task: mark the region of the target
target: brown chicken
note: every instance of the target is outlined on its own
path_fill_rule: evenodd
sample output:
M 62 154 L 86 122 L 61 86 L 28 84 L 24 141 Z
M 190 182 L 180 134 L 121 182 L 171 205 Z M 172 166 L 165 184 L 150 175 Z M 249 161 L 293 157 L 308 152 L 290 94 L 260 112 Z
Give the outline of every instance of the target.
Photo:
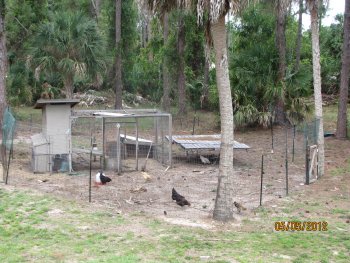
M 186 200 L 184 196 L 180 195 L 173 187 L 172 192 L 172 200 L 175 200 L 177 205 L 181 206 L 182 207 L 186 205 L 190 206 L 191 204 Z
M 239 203 L 235 201 L 234 204 L 237 209 L 238 213 L 241 213 L 241 210 L 246 210 L 246 208 L 242 205 Z

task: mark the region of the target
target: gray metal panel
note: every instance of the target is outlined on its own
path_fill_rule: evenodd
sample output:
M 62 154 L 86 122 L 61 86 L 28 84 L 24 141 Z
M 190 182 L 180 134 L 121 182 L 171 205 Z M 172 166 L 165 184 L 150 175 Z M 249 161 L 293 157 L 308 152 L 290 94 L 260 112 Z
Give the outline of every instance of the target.
M 173 135 L 172 138 L 173 142 L 179 145 L 184 149 L 186 150 L 207 149 L 215 149 L 213 150 L 220 149 L 221 140 L 220 142 L 221 135 L 219 134 L 214 134 L 212 135 Z M 250 146 L 247 145 L 243 143 L 240 143 L 234 140 L 234 144 L 233 148 L 236 149 L 250 149 Z M 168 136 L 166 136 L 167 138 L 168 140 Z

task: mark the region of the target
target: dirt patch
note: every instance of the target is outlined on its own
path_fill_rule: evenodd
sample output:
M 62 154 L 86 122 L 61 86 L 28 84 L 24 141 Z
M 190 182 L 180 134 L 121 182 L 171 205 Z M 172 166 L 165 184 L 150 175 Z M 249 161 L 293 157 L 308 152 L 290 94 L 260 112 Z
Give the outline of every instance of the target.
M 340 196 L 349 193 L 350 177 L 342 174 L 332 175 L 330 171 L 336 169 L 340 169 L 346 165 L 350 150 L 350 141 L 338 141 L 333 138 L 326 138 L 326 176 L 310 186 L 305 186 L 305 156 L 303 136 L 297 133 L 293 148 L 292 134 L 288 134 L 287 153 L 285 149 L 285 131 L 282 127 L 274 130 L 274 153 L 271 155 L 271 130 L 249 130 L 237 132 L 234 140 L 250 145 L 251 150 L 234 150 L 234 160 L 235 200 L 243 204 L 248 209 L 240 215 L 235 209 L 234 213 L 237 220 L 233 223 L 239 225 L 242 217 L 255 219 L 255 210 L 260 204 L 261 160 L 264 153 L 263 205 L 271 207 L 274 211 L 274 206 L 283 207 L 288 199 L 286 195 L 286 153 L 288 158 L 288 179 L 289 195 L 302 202 L 314 199 L 318 199 L 329 207 L 346 208 Z M 219 171 L 217 165 L 205 165 L 192 163 L 187 159 L 178 159 L 172 169 L 168 169 L 155 160 L 149 159 L 146 171 L 152 179 L 145 179 L 141 172 L 134 169 L 135 160 L 123 160 L 126 172 L 119 175 L 113 171 L 105 171 L 106 175 L 112 178 L 112 182 L 105 186 L 92 186 L 92 202 L 94 206 L 113 210 L 119 213 L 140 213 L 172 223 L 209 229 L 215 225 L 211 218 L 213 210 Z M 17 152 L 11 165 L 9 184 L 16 187 L 33 189 L 56 196 L 87 203 L 89 199 L 89 170 L 79 170 L 75 175 L 61 174 L 33 174 L 29 165 L 29 157 Z M 173 187 L 191 203 L 190 207 L 179 207 L 171 198 L 171 191 Z M 93 167 L 92 179 L 98 171 L 98 162 Z M 139 167 L 141 167 L 144 160 L 140 160 Z M 339 196 L 339 200 L 334 199 L 334 195 Z M 328 203 L 327 198 L 333 201 Z M 304 211 L 305 216 L 309 215 Z

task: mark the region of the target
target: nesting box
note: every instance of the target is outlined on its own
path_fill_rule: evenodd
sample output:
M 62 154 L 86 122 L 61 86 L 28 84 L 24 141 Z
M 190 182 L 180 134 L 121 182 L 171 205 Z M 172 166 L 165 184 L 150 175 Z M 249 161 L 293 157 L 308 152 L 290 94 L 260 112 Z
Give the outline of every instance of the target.
M 71 108 L 80 101 L 77 99 L 57 99 L 49 100 L 39 99 L 33 108 L 42 110 L 42 133 L 32 136 L 32 163 L 33 171 L 37 172 L 66 171 L 70 170 L 71 150 Z

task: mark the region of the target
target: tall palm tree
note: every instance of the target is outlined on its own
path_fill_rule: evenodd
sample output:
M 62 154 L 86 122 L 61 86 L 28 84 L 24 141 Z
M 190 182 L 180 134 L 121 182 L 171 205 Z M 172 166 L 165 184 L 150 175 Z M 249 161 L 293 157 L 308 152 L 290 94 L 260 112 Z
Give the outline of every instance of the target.
M 226 38 L 225 16 L 230 10 L 235 16 L 239 12 L 244 9 L 247 4 L 253 1 L 245 0 L 199 0 L 197 4 L 197 10 L 199 22 L 205 22 L 208 35 L 208 42 L 212 41 L 215 53 L 216 78 L 219 97 L 221 129 L 221 136 L 220 159 L 217 192 L 213 216 L 215 220 L 226 221 L 233 218 L 233 194 L 234 190 L 233 171 L 233 152 L 234 130 L 232 98 L 229 76 L 227 53 Z
M 244 0 L 186 0 L 177 1 L 187 7 L 197 5 L 198 23 L 204 23 L 208 38 L 208 43 L 213 43 L 215 54 L 216 78 L 219 96 L 221 128 L 221 136 L 220 159 L 217 194 L 213 216 L 215 220 L 226 221 L 233 218 L 233 188 L 234 184 L 233 179 L 233 153 L 234 131 L 233 113 L 231 87 L 230 87 L 227 52 L 226 38 L 225 15 L 230 11 L 235 14 L 244 9 L 247 4 L 254 1 Z M 173 1 L 155 0 L 148 0 L 151 7 L 158 4 L 168 4 Z
M 0 124 L 2 124 L 2 118 L 6 104 L 6 85 L 7 63 L 7 55 L 6 42 L 5 27 L 4 22 L 5 24 L 5 2 L 4 0 L 0 0 Z
M 121 15 L 122 9 L 121 4 L 121 0 L 116 0 L 115 3 L 115 46 L 116 50 L 115 65 L 115 90 L 116 96 L 115 105 L 115 109 L 121 109 L 122 107 L 122 92 L 123 88 L 122 77 L 122 66 L 121 45 L 121 23 L 122 23 L 121 19 L 122 13 Z
M 178 92 L 178 106 L 179 104 L 178 114 L 181 115 L 186 113 L 186 104 L 185 81 L 185 60 L 184 56 L 185 46 L 185 31 L 183 14 L 179 12 L 178 19 L 178 27 L 179 25 L 177 40 L 177 49 L 179 61 L 178 70 L 177 82 Z M 170 11 L 176 9 L 184 12 L 186 6 L 192 1 L 186 0 L 148 0 L 147 2 L 150 9 L 157 13 L 160 18 L 163 22 L 163 27 L 164 45 L 167 41 L 168 31 L 168 16 Z M 167 111 L 170 107 L 170 78 L 167 67 L 166 62 L 166 57 L 163 60 L 163 108 Z
M 97 22 L 100 15 L 102 0 L 91 0 L 91 8 L 92 16 L 95 17 L 95 18 Z
M 65 13 L 56 13 L 52 15 L 48 21 L 40 26 L 34 39 L 32 52 L 33 60 L 37 75 L 40 73 L 48 74 L 52 72 L 58 72 L 64 85 L 65 91 L 66 98 L 72 98 L 74 86 L 74 78 L 78 76 L 86 77 L 90 77 L 96 80 L 99 74 L 104 68 L 104 63 L 102 58 L 103 54 L 104 44 L 101 37 L 98 32 L 96 23 L 81 13 L 63 12 Z
M 295 52 L 296 54 L 294 70 L 297 72 L 299 71 L 300 65 L 301 48 L 302 38 L 302 21 L 303 23 L 302 17 L 304 10 L 304 0 L 299 0 L 299 4 L 298 21 L 298 27 L 296 43 L 296 48 Z
M 179 61 L 178 66 L 178 78 L 177 82 L 178 90 L 178 106 L 179 104 L 178 115 L 181 116 L 185 114 L 186 114 L 186 105 L 185 78 L 185 53 L 184 55 L 185 49 L 185 33 L 184 18 L 182 14 L 179 14 L 178 23 L 179 28 L 178 29 L 178 33 L 177 48 Z
M 5 24 L 4 26 L 5 20 L 5 2 L 4 0 L 0 0 L 0 126 L 2 129 L 3 125 L 3 114 L 4 114 L 7 103 L 6 96 L 6 84 L 7 64 L 7 52 L 6 45 Z M 1 144 L 0 149 L 0 154 L 1 162 L 3 166 L 6 164 L 6 149 L 3 144 Z M 0 137 L 3 139 L 2 136 L 2 131 Z
M 286 57 L 286 37 L 285 35 L 286 25 L 287 9 L 290 3 L 290 0 L 275 0 L 277 18 L 276 16 L 276 43 L 279 56 L 278 68 L 277 81 L 276 85 L 281 85 L 281 87 L 284 87 L 285 78 L 287 66 Z M 276 120 L 279 124 L 284 122 L 284 102 L 283 98 L 278 98 L 276 108 Z
M 150 10 L 154 12 L 159 17 L 162 22 L 163 30 L 163 42 L 165 46 L 168 40 L 169 28 L 169 12 L 174 9 L 178 7 L 176 0 L 165 1 L 163 0 L 144 0 Z M 163 76 L 163 87 L 162 106 L 163 110 L 168 111 L 170 110 L 170 75 L 166 55 L 163 58 L 162 72 Z
M 318 126 L 317 140 L 319 157 L 319 176 L 324 176 L 324 142 L 323 119 L 322 99 L 321 88 L 321 72 L 320 57 L 319 34 L 319 24 L 318 26 L 319 18 L 319 0 L 306 0 L 307 5 L 310 12 L 311 18 L 311 24 L 312 46 L 313 68 L 313 79 L 315 107 L 315 116 L 317 121 L 319 122 L 317 126 Z
M 339 103 L 337 123 L 337 128 L 336 137 L 339 139 L 345 139 L 347 136 L 347 109 L 348 95 L 349 81 L 350 59 L 350 4 L 350 0 L 345 0 L 344 23 L 344 29 L 342 53 L 342 58 L 341 77 L 340 86 Z
M 163 102 L 162 104 L 163 110 L 168 111 L 170 110 L 170 73 L 169 73 L 167 57 L 165 55 L 163 58 L 162 72 L 163 74 L 163 98 L 162 96 Z M 169 32 L 169 15 L 167 11 L 165 11 L 163 15 L 163 20 L 162 18 L 163 24 L 163 40 L 164 46 L 167 44 Z

